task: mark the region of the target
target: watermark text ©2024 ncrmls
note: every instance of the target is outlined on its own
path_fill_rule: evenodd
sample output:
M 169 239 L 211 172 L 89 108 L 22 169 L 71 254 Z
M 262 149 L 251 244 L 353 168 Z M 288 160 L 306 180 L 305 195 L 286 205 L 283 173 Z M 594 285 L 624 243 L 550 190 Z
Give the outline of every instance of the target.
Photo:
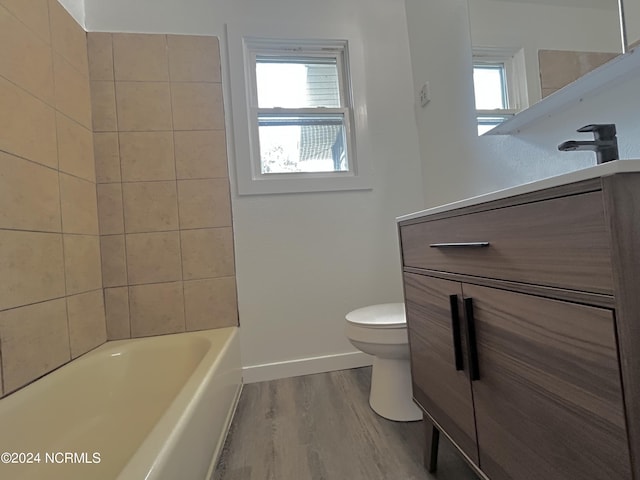
M 0 463 L 5 464 L 38 464 L 42 463 L 51 464 L 97 464 L 101 463 L 101 456 L 100 452 L 46 452 L 42 453 L 38 452 L 3 452 L 0 456 Z

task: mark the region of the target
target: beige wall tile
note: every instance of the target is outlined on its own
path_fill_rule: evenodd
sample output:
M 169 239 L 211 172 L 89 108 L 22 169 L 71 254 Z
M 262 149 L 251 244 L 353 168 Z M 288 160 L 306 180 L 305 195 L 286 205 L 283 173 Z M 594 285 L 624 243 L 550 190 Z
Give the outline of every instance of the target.
M 51 48 L 43 39 L 30 30 L 20 21 L 6 10 L 0 7 L 0 74 L 45 102 L 53 105 L 54 91 Z
M 183 287 L 181 282 L 168 283 L 136 286 L 129 288 L 131 328 L 131 334 L 133 338 L 138 337 L 185 332 Z
M 93 137 L 96 177 L 97 183 L 109 183 L 121 181 L 121 176 L 119 150 L 118 134 L 114 132 L 103 132 L 101 133 L 94 133 Z
M 0 133 L 0 150 L 14 154 L 54 168 L 58 166 L 56 138 L 56 130 L 54 109 L 6 80 L 0 76 Z
M 114 81 L 113 61 L 112 33 L 92 32 L 87 32 L 87 44 L 90 80 L 99 80 Z
M 60 186 L 62 213 L 62 224 L 64 233 L 90 234 L 95 235 L 99 234 L 98 221 L 98 216 L 96 194 L 96 184 L 60 172 Z
M 171 83 L 171 93 L 173 113 L 173 125 L 175 130 L 219 130 L 224 129 L 224 115 L 223 98 L 221 84 L 211 83 Z
M 61 218 L 59 197 L 58 174 L 55 170 L 36 164 L 14 156 L 0 152 L 0 217 L 0 228 L 60 232 L 61 228 Z
M 139 181 L 170 180 L 175 179 L 175 170 L 173 136 L 173 132 L 124 132 L 119 135 L 122 172 L 122 178 L 124 182 Z
M 0 291 L 0 310 L 11 308 L 61 297 L 65 295 L 62 234 L 28 232 L 9 230 L 0 230 Z
M 3 384 L 2 365 L 2 360 L 0 356 L 0 399 L 4 394 Z M 0 341 L 1 343 L 1 339 Z
M 108 288 L 104 289 L 107 336 L 107 340 L 116 340 L 130 338 L 131 336 L 129 313 L 129 300 L 128 287 L 120 287 L 118 288 Z
M 113 132 L 118 131 L 116 109 L 115 84 L 111 81 L 91 81 L 90 84 L 91 93 L 93 132 Z
M 72 295 L 102 288 L 101 260 L 100 247 L 100 240 L 98 236 L 82 235 L 64 235 L 64 247 L 66 290 L 67 295 Z
M 542 89 L 542 98 L 544 98 L 549 95 L 553 93 L 559 89 L 557 88 L 552 88 L 548 89 Z
M 168 83 L 150 82 L 116 82 L 116 97 L 118 117 L 118 124 L 120 132 L 127 131 L 169 131 L 173 129 L 171 113 L 171 97 Z
M 101 235 L 121 234 L 124 233 L 124 215 L 122 197 L 122 184 L 97 184 L 97 190 L 99 221 L 99 229 Z
M 115 79 L 119 81 L 169 81 L 169 74 L 166 35 L 150 34 L 138 34 L 116 33 L 113 36 L 113 48 Z
M 126 232 L 130 233 L 178 230 L 178 212 L 176 182 L 171 180 L 164 182 L 150 182 L 128 183 L 123 184 L 124 211 Z
M 59 169 L 64 172 L 95 182 L 95 164 L 94 159 L 93 136 L 91 131 L 78 123 L 59 113 L 56 113 L 57 133 L 59 164 Z
M 13 14 L 30 29 L 37 34 L 48 43 L 50 43 L 49 13 L 48 0 L 0 0 L 0 4 Z
M 92 115 L 90 87 L 88 77 L 83 75 L 71 65 L 68 61 L 58 54 L 54 53 L 54 62 L 55 100 L 56 108 L 66 115 L 70 117 L 89 129 L 92 129 Z
M 171 81 L 196 82 L 221 82 L 219 46 L 217 37 L 207 36 L 167 35 L 169 54 L 169 64 Z
M 235 274 L 234 267 L 233 244 L 232 228 L 222 228 L 195 230 L 181 230 L 181 243 L 184 280 L 231 276 Z
M 224 277 L 220 278 L 190 281 L 184 282 L 186 331 L 191 331 L 225 327 L 238 325 L 238 316 L 235 277 Z
M 67 297 L 68 319 L 71 354 L 73 359 L 106 342 L 106 328 L 105 313 L 103 291 L 100 289 L 95 291 Z
M 84 30 L 57 0 L 50 0 L 49 8 L 51 35 L 53 50 L 60 54 L 69 62 L 81 73 L 85 76 L 88 76 L 88 66 L 86 34 Z
M 210 130 L 206 131 L 178 131 L 174 132 L 176 166 L 177 175 L 178 179 L 188 179 L 228 177 L 227 156 L 224 130 Z
M 2 359 L 5 393 L 13 391 L 27 384 L 70 360 L 69 334 L 67 324 L 67 316 L 66 303 L 64 299 L 60 299 L 0 312 L 0 349 L 2 353 Z
M 543 89 L 556 88 L 560 88 L 577 79 L 580 75 L 580 67 L 578 57 L 575 52 L 567 51 L 551 51 L 539 50 L 539 61 L 541 86 Z
M 126 239 L 126 246 L 128 281 L 130 285 L 137 284 L 166 282 L 180 280 L 182 279 L 180 248 L 180 238 L 178 232 L 161 232 L 155 233 L 127 234 Z
M 178 180 L 178 196 L 180 225 L 180 229 L 190 229 L 231 226 L 231 213 L 230 196 L 228 179 L 189 180 Z
M 102 262 L 102 281 L 104 287 L 113 287 L 127 285 L 127 270 L 126 263 L 125 240 L 124 235 L 110 235 L 106 236 L 102 235 L 100 238 L 100 247 Z

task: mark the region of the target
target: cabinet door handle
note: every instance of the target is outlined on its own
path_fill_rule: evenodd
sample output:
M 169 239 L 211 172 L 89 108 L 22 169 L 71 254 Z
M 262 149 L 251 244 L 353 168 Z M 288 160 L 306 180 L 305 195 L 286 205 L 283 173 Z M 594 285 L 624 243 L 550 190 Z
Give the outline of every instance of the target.
M 485 240 L 480 242 L 466 242 L 454 243 L 456 242 L 450 243 L 435 243 L 428 245 L 432 248 L 478 248 L 487 247 L 491 244 Z
M 456 371 L 461 371 L 464 369 L 461 345 L 460 322 L 458 304 L 458 295 L 450 295 L 451 326 L 452 330 L 455 366 Z
M 469 365 L 470 379 L 473 381 L 481 379 L 480 377 L 477 346 L 474 313 L 473 302 L 473 298 L 465 298 L 464 300 L 466 323 L 466 329 L 468 344 Z

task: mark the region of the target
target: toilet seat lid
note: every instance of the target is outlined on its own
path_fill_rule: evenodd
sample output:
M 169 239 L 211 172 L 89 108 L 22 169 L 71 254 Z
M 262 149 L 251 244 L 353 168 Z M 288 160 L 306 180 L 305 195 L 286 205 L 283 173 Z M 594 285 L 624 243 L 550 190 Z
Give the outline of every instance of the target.
M 406 326 L 406 321 L 404 303 L 387 303 L 368 306 L 351 311 L 345 317 L 348 322 L 357 325 L 365 326 L 371 328 L 402 328 Z

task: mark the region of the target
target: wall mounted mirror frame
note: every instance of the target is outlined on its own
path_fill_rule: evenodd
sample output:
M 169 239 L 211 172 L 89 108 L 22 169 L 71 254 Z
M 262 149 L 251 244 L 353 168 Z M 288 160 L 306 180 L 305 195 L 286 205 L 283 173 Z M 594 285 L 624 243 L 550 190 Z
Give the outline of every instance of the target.
M 603 69 L 633 44 L 635 32 L 629 22 L 629 6 L 617 0 L 469 0 L 468 4 L 474 64 L 474 77 L 478 113 L 479 135 L 486 132 L 492 134 L 513 133 L 513 127 L 501 127 L 502 120 L 509 124 L 529 110 L 543 111 L 537 105 L 553 97 L 552 104 L 558 104 L 565 91 L 584 75 L 590 76 L 589 85 L 600 76 L 589 72 Z M 505 66 L 501 76 L 494 74 L 494 92 L 486 90 L 478 79 L 478 72 L 486 77 L 492 63 Z M 640 33 L 640 5 L 638 11 L 638 30 Z M 498 96 L 500 91 L 504 94 L 502 100 Z M 622 43 L 625 36 L 630 43 Z M 578 83 L 578 90 L 585 88 Z M 497 87 L 499 80 L 503 84 Z

